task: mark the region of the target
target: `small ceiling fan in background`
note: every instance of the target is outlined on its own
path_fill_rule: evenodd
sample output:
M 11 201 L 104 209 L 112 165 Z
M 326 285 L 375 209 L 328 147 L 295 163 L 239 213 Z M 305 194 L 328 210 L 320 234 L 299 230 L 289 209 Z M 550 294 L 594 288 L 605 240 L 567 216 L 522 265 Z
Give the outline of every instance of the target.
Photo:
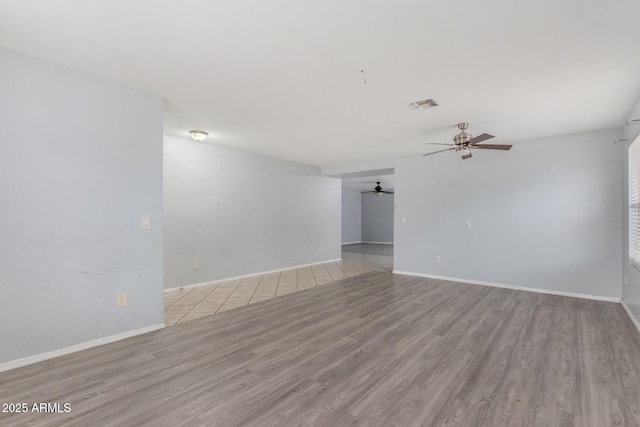
M 383 194 L 394 194 L 394 192 L 392 191 L 384 191 L 380 185 L 380 183 L 382 182 L 378 181 L 375 183 L 377 184 L 373 191 L 365 191 L 360 193 L 362 194 L 373 193 L 377 196 L 381 196 Z
M 459 123 L 458 128 L 462 131 L 453 138 L 454 142 L 453 144 L 434 143 L 427 143 L 427 145 L 446 145 L 451 147 L 449 148 L 425 154 L 422 156 L 427 156 L 441 152 L 454 150 L 460 153 L 463 160 L 472 158 L 471 149 L 482 149 L 505 150 L 510 150 L 513 145 L 497 144 L 486 144 L 480 145 L 479 143 L 495 137 L 494 136 L 486 133 L 474 137 L 466 132 L 465 131 L 468 127 L 468 123 Z

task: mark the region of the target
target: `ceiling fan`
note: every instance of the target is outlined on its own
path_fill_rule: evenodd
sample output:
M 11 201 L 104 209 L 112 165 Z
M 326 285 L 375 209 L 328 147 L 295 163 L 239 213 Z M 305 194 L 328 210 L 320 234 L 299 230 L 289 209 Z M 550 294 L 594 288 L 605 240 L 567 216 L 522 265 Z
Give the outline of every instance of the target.
M 430 143 L 426 143 L 429 145 L 446 145 L 451 147 L 449 148 L 425 154 L 422 156 L 426 156 L 446 151 L 454 150 L 460 153 L 463 160 L 472 158 L 471 149 L 482 149 L 505 150 L 510 150 L 513 145 L 495 144 L 486 144 L 480 145 L 479 143 L 495 137 L 494 136 L 486 133 L 474 137 L 466 132 L 465 131 L 468 127 L 468 123 L 459 123 L 458 128 L 462 131 L 453 138 L 454 144 Z
M 377 184 L 373 191 L 365 191 L 360 193 L 362 194 L 371 193 L 375 193 L 376 196 L 380 196 L 384 193 L 385 194 L 394 194 L 394 192 L 392 191 L 384 191 L 380 185 L 380 181 L 376 182 L 376 184 Z

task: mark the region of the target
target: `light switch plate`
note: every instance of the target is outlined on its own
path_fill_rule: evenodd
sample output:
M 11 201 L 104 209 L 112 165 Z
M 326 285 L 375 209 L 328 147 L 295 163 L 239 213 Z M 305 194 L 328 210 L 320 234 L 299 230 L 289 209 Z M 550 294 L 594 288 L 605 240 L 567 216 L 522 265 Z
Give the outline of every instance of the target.
M 141 229 L 146 230 L 151 230 L 152 228 L 152 217 L 150 216 L 141 216 Z

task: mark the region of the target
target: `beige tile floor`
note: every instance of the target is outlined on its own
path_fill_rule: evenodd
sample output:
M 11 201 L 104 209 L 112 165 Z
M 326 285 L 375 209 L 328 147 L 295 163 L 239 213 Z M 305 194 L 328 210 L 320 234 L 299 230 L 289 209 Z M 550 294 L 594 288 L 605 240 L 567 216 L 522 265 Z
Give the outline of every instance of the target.
M 165 325 L 173 325 L 265 300 L 315 287 L 332 283 L 339 280 L 373 271 L 391 271 L 393 267 L 393 257 L 385 255 L 343 252 L 342 261 L 321 264 L 235 280 L 225 281 L 218 283 L 164 293 Z

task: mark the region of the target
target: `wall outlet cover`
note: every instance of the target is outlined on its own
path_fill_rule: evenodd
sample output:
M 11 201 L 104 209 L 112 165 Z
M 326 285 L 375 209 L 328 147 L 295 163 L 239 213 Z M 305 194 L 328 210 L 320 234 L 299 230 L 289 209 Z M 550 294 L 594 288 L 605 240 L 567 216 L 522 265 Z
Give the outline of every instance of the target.
M 117 296 L 116 307 L 119 308 L 123 308 L 128 306 L 128 293 L 124 292 L 122 293 L 118 293 Z

